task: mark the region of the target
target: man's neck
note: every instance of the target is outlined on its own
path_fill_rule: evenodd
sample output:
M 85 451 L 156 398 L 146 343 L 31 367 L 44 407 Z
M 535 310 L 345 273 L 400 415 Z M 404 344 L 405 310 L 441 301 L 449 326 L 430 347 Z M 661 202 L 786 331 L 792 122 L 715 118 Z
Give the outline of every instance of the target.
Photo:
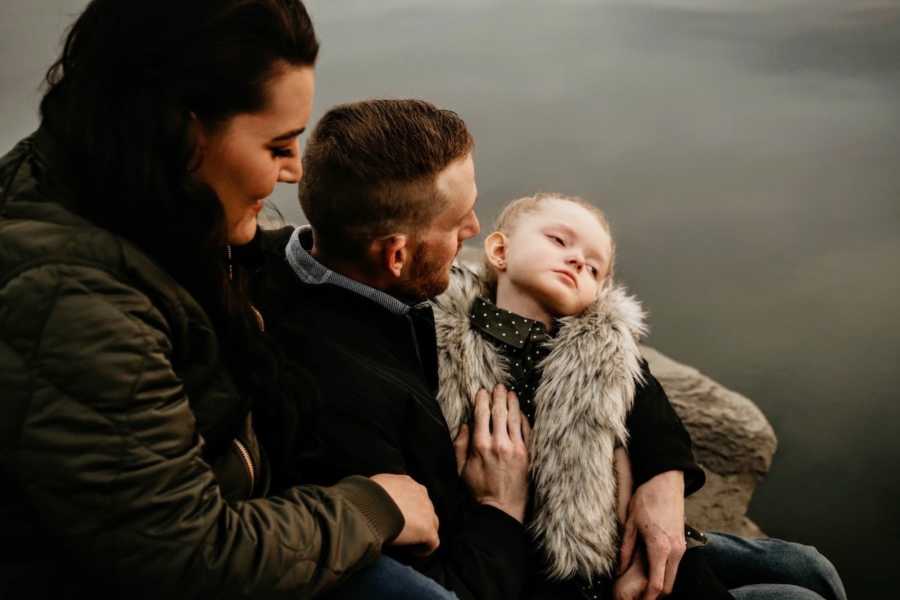
M 309 250 L 309 254 L 325 267 L 348 278 L 364 284 L 375 289 L 387 292 L 387 286 L 362 265 L 354 261 L 332 257 L 322 252 L 320 247 L 316 240 L 314 232 L 312 248 Z
M 497 286 L 496 307 L 512 312 L 520 316 L 540 322 L 545 325 L 549 332 L 552 328 L 553 322 L 553 318 L 537 301 L 514 286 L 507 279 L 499 278 Z

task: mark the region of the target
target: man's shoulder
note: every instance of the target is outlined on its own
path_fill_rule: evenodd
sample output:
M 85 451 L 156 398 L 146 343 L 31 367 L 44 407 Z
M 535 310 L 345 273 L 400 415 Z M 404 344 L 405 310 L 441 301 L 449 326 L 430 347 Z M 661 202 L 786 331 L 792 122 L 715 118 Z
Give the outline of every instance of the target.
M 262 250 L 268 255 L 279 256 L 284 256 L 285 249 L 291 237 L 296 229 L 294 225 L 288 225 L 283 227 L 275 229 L 266 229 L 260 228 L 258 233 Z

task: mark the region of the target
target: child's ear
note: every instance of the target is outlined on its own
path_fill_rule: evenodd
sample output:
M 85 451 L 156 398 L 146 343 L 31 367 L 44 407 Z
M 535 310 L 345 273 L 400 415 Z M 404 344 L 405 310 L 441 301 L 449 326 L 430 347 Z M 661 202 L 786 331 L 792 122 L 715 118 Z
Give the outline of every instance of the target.
M 409 240 L 407 234 L 397 233 L 373 241 L 370 247 L 370 254 L 380 271 L 394 278 L 400 278 L 404 268 L 411 255 L 408 244 Z
M 496 231 L 487 236 L 484 242 L 484 249 L 487 260 L 496 271 L 501 272 L 506 271 L 507 251 L 507 245 L 508 241 L 506 235 L 502 232 Z

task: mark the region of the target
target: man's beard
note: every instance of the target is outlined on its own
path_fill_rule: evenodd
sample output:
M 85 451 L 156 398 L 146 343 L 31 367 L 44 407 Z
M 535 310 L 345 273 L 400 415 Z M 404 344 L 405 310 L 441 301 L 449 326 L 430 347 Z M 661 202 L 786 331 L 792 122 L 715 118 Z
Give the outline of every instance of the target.
M 408 274 L 402 282 L 398 282 L 391 290 L 391 294 L 406 301 L 419 302 L 438 296 L 446 290 L 449 284 L 449 265 L 439 257 L 430 257 L 427 252 L 425 244 L 418 244 L 413 254 Z

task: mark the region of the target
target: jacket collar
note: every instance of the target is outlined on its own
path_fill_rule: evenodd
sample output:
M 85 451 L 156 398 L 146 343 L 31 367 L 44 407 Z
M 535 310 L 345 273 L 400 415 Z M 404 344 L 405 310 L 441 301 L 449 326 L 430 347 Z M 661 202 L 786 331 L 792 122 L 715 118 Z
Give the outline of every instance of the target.
M 472 326 L 486 336 L 503 344 L 518 349 L 522 349 L 530 338 L 536 336 L 545 341 L 550 338 L 544 324 L 498 307 L 492 302 L 479 295 L 474 299 L 470 313 L 470 319 Z
M 329 284 L 346 289 L 371 300 L 393 314 L 400 316 L 407 315 L 413 308 L 417 308 L 427 303 L 419 303 L 412 306 L 382 291 L 347 277 L 330 269 L 316 260 L 306 249 L 312 247 L 312 230 L 310 226 L 303 226 L 297 228 L 291 236 L 285 250 L 286 260 L 301 282 L 310 285 L 320 285 Z

